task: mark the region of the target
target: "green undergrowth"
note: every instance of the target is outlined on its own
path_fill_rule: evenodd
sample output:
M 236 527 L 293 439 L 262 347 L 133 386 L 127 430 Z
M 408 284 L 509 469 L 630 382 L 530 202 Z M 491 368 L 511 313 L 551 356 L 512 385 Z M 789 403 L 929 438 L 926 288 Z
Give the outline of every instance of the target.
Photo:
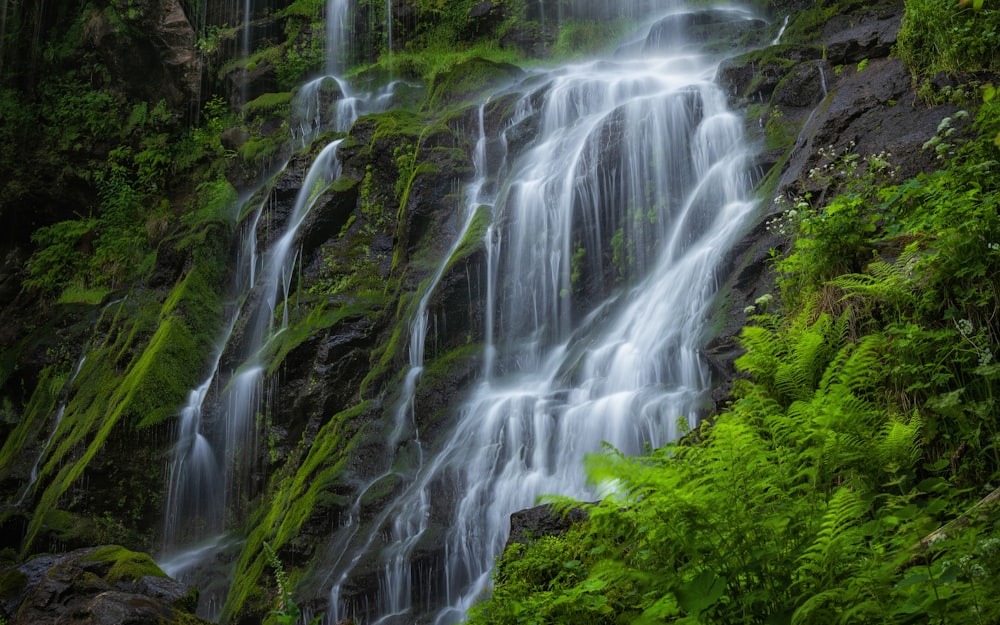
M 966 75 L 981 72 L 1000 72 L 1000 6 L 989 0 L 969 0 L 962 2 L 941 2 L 934 0 L 906 0 L 902 26 L 895 50 L 915 76 L 930 76 L 939 72 L 955 75 Z
M 995 356 L 1000 345 L 1000 216 L 1000 147 L 993 142 L 1000 128 L 1000 106 L 994 100 L 980 106 L 971 136 L 949 131 L 961 120 L 946 118 L 924 148 L 940 156 L 940 171 L 897 181 L 891 154 L 863 155 L 825 150 L 812 177 L 822 191 L 790 199 L 769 228 L 795 237 L 787 254 L 773 253 L 779 288 L 746 310 L 753 317 L 740 338 L 745 352 L 735 363 L 743 375 L 726 410 L 678 443 L 632 458 L 609 450 L 586 461 L 590 480 L 613 491 L 598 504 L 558 501 L 563 508 L 584 506 L 590 518 L 566 534 L 511 548 L 497 566 L 492 597 L 474 608 L 469 623 L 982 623 L 1000 621 L 1000 516 L 996 511 L 1000 482 L 1000 423 L 994 391 L 1000 372 Z
M 376 64 L 358 67 L 354 74 L 362 78 L 365 74 L 383 74 L 418 79 L 427 84 L 432 84 L 439 77 L 449 74 L 457 67 L 476 59 L 484 60 L 496 64 L 517 64 L 525 59 L 517 50 L 501 47 L 493 42 L 483 42 L 464 47 L 449 46 L 443 41 L 426 48 L 414 48 L 389 55 L 383 55 Z
M 72 387 L 66 390 L 64 415 L 41 462 L 33 500 L 35 504 L 21 548 L 22 556 L 32 553 L 35 540 L 45 533 L 52 540 L 78 541 L 100 539 L 114 526 L 140 537 L 149 531 L 144 525 L 149 506 L 156 506 L 163 472 L 137 470 L 108 488 L 107 503 L 89 504 L 67 493 L 75 492 L 95 458 L 102 467 L 110 447 L 120 451 L 123 439 L 136 436 L 154 439 L 185 401 L 189 392 L 200 380 L 205 354 L 212 351 L 222 315 L 221 295 L 226 280 L 225 259 L 228 254 L 229 227 L 218 212 L 228 210 L 233 193 L 227 182 L 204 188 L 206 211 L 192 210 L 187 221 L 188 234 L 178 233 L 168 242 L 190 257 L 191 265 L 165 297 L 152 291 L 136 291 L 102 309 L 89 341 L 90 348 Z M 47 437 L 46 423 L 65 384 L 54 378 L 37 386 L 28 404 L 29 412 L 13 438 L 20 440 L 32 437 L 40 446 Z M 6 471 L 16 461 L 10 453 L 2 451 L 2 466 Z M 142 496 L 126 495 L 131 488 L 141 489 Z M 90 505 L 111 505 L 114 509 L 92 509 Z M 129 486 L 129 479 L 152 481 Z M 71 372 L 64 370 L 58 374 L 64 381 Z M 120 496 L 110 494 L 117 487 Z

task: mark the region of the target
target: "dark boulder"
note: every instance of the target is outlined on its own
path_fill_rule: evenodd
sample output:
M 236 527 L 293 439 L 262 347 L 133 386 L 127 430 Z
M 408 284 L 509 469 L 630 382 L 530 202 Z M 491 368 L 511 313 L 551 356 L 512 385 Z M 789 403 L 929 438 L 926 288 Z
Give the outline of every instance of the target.
M 148 555 L 132 552 L 121 547 L 108 546 L 82 549 L 63 554 L 38 557 L 23 564 L 0 571 L 0 617 L 10 625 L 145 625 L 151 623 L 166 625 L 180 624 L 193 625 L 207 623 L 193 614 L 198 595 L 196 590 L 167 577 Z
M 559 536 L 576 524 L 586 520 L 588 516 L 585 510 L 578 507 L 572 508 L 564 513 L 558 511 L 550 505 L 546 504 L 512 513 L 510 517 L 511 528 L 509 537 L 505 545 L 505 552 L 513 543 L 527 544 L 533 540 L 543 536 Z
M 695 11 L 681 12 L 666 16 L 651 26 L 642 48 L 645 53 L 670 50 L 678 46 L 679 41 L 688 46 L 691 42 L 706 43 L 716 43 L 730 47 L 733 43 L 755 32 L 763 32 L 767 27 L 767 23 L 742 11 L 722 9 L 705 9 Z

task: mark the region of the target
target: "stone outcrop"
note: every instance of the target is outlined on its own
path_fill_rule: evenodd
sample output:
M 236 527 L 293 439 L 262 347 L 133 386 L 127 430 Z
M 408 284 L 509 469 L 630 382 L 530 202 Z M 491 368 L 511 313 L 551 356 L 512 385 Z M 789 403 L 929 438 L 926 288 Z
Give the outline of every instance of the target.
M 564 513 L 560 512 L 550 505 L 546 504 L 513 513 L 510 517 L 510 534 L 505 545 L 505 551 L 514 543 L 526 544 L 543 536 L 559 536 L 573 525 L 586 520 L 588 516 L 585 510 L 581 508 L 571 508 Z
M 196 590 L 179 583 L 166 576 L 148 556 L 112 546 L 81 549 L 63 554 L 37 557 L 18 566 L 0 570 L 0 620 L 11 625 L 146 625 L 154 622 L 163 625 L 195 625 L 207 623 L 193 614 L 198 594 Z
M 197 37 L 180 0 L 139 0 L 130 4 L 130 10 L 124 13 L 124 23 L 113 22 L 104 12 L 94 11 L 84 25 L 84 39 L 106 64 L 116 82 L 125 86 L 133 97 L 153 103 L 164 100 L 172 111 L 181 114 L 200 97 L 201 73 L 201 61 L 195 46 Z
M 936 168 L 936 156 L 921 147 L 934 134 L 940 120 L 958 110 L 951 104 L 929 106 L 919 100 L 910 75 L 899 59 L 889 56 L 900 27 L 902 3 L 890 0 L 834 18 L 825 23 L 818 38 L 805 43 L 794 41 L 766 47 L 723 61 L 717 78 L 729 92 L 732 104 L 747 111 L 747 129 L 763 146 L 756 169 L 772 181 L 775 196 L 790 198 L 808 193 L 817 206 L 838 191 L 837 184 L 810 178 L 809 171 L 830 162 L 820 151 L 866 156 L 886 153 L 901 180 Z M 757 299 L 772 293 L 774 277 L 768 265 L 772 250 L 783 250 L 788 244 L 787 235 L 767 229 L 766 222 L 780 215 L 782 208 L 763 197 L 760 218 L 729 257 L 734 270 L 720 297 L 722 332 L 704 351 L 715 370 L 718 387 L 712 395 L 718 408 L 727 400 L 731 380 L 736 374 L 732 362 L 741 352 L 736 339 L 747 319 L 748 311 L 761 312 Z

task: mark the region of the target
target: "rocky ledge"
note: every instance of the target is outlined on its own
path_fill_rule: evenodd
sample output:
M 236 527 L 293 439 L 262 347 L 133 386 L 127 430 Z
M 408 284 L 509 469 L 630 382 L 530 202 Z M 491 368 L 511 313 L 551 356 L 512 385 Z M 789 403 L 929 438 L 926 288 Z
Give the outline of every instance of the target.
M 40 556 L 17 566 L 0 570 L 0 622 L 10 625 L 146 625 L 154 622 L 160 625 L 200 625 L 208 623 L 193 614 L 199 596 L 197 590 L 169 578 L 148 555 L 134 552 L 118 546 L 103 546 L 76 550 L 64 554 Z

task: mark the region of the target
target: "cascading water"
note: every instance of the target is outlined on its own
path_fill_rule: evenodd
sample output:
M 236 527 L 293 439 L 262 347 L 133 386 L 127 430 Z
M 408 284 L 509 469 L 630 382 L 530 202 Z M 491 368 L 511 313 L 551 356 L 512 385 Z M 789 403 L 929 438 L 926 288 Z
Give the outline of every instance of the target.
M 283 234 L 260 256 L 257 251 L 257 226 L 267 207 L 265 200 L 246 225 L 237 278 L 239 293 L 208 377 L 198 388 L 191 391 L 188 403 L 180 414 L 177 442 L 171 467 L 166 506 L 164 553 L 160 563 L 163 569 L 178 579 L 185 580 L 187 573 L 205 564 L 224 543 L 221 535 L 227 530 L 227 514 L 235 511 L 256 447 L 257 418 L 261 414 L 265 380 L 262 358 L 270 340 L 286 329 L 289 290 L 297 260 L 294 245 L 298 229 L 322 191 L 340 175 L 336 152 L 340 140 L 325 146 L 313 163 L 298 193 Z M 231 375 L 219 369 L 222 356 L 241 321 L 240 346 L 241 363 Z M 222 390 L 214 401 L 215 408 L 221 414 L 208 423 L 203 418 L 203 409 L 212 389 L 222 386 Z M 202 611 L 209 617 L 215 617 L 220 597 L 203 597 L 211 607 Z
M 406 473 L 396 470 L 395 477 L 407 480 L 401 494 L 370 523 L 369 534 L 359 539 L 357 523 L 349 522 L 334 541 L 342 551 L 331 564 L 330 619 L 399 624 L 431 612 L 438 624 L 456 623 L 487 586 L 491 568 L 507 537 L 509 515 L 547 494 L 594 498 L 583 471 L 583 457 L 609 444 L 627 454 L 676 439 L 678 419 L 694 420 L 705 414 L 710 375 L 698 352 L 720 277 L 720 264 L 752 209 L 749 151 L 740 117 L 727 110 L 726 97 L 712 81 L 719 61 L 683 44 L 684 10 L 666 17 L 652 28 L 646 44 L 627 46 L 643 55 L 575 65 L 530 80 L 535 87 L 521 98 L 511 124 L 537 123 L 534 144 L 514 161 L 496 199 L 481 196 L 482 180 L 499 172 L 477 158 L 478 177 L 466 206 L 490 205 L 493 221 L 488 231 L 487 338 L 483 368 L 487 374 L 459 411 L 453 430 L 435 449 L 423 449 L 414 431 L 418 458 Z M 422 364 L 428 300 L 438 278 L 428 284 L 411 326 L 410 362 L 393 437 L 412 424 L 413 392 Z M 374 557 L 382 561 L 378 591 L 363 597 L 346 597 L 342 589 L 355 568 Z M 427 562 L 426 539 L 444 545 L 433 563 Z M 728 20 L 745 14 L 727 8 Z
M 257 239 L 262 220 L 267 219 L 270 201 L 266 198 L 243 224 L 242 244 L 237 262 L 235 294 L 226 325 L 206 380 L 191 393 L 178 421 L 178 435 L 170 470 L 164 522 L 164 548 L 160 563 L 164 570 L 180 580 L 194 580 L 231 541 L 224 535 L 241 513 L 239 509 L 257 446 L 257 421 L 263 413 L 266 388 L 265 360 L 269 342 L 288 327 L 288 300 L 297 259 L 295 245 L 298 229 L 320 194 L 341 174 L 336 152 L 341 141 L 335 141 L 324 147 L 314 160 L 298 192 L 293 209 L 284 224 L 284 233 L 259 253 Z M 374 95 L 353 93 L 347 83 L 333 74 L 342 70 L 350 53 L 353 2 L 349 0 L 327 0 L 326 75 L 304 84 L 295 98 L 293 116 L 298 125 L 289 138 L 305 147 L 323 130 L 346 131 L 361 113 L 379 111 L 391 96 L 393 85 Z M 216 618 L 224 591 L 221 587 L 218 592 L 202 593 L 202 615 Z M 244 54 L 249 54 L 249 23 L 243 34 Z M 232 371 L 223 371 L 223 361 L 240 363 Z M 249 19 L 251 2 L 244 0 L 244 15 Z

